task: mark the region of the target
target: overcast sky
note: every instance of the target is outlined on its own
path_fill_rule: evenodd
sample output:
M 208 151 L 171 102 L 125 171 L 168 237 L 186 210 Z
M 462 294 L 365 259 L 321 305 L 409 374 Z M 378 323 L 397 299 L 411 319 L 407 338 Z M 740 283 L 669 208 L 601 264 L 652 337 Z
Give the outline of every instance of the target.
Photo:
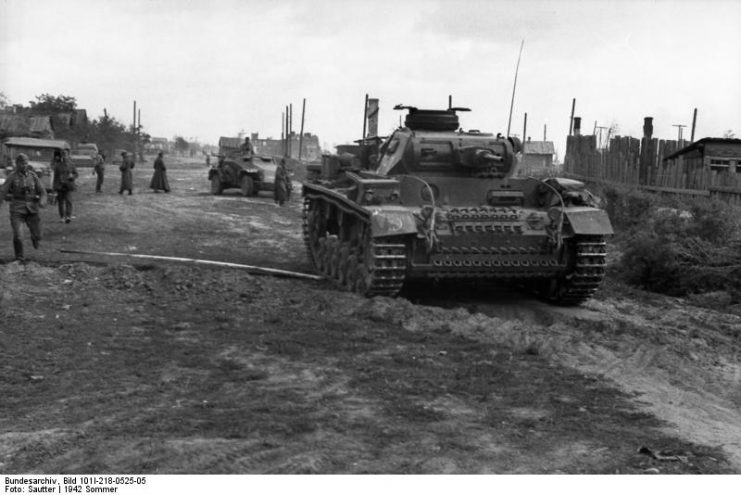
M 544 126 L 562 158 L 573 97 L 586 134 L 597 125 L 618 124 L 621 134 L 641 137 L 643 117 L 653 115 L 655 137 L 677 138 L 676 124 L 686 124 L 685 138 L 689 138 L 693 108 L 698 108 L 696 138 L 721 135 L 730 128 L 741 138 L 741 0 L 588 1 L 303 0 L 0 0 L 0 89 L 11 102 L 24 104 L 43 93 L 72 95 L 92 119 L 101 115 L 104 108 L 121 122 L 131 125 L 133 100 L 138 102 L 145 131 L 157 137 L 181 136 L 215 144 L 220 136 L 234 136 L 242 130 L 279 138 L 282 110 L 293 102 L 294 129 L 299 131 L 302 99 L 307 99 L 305 130 L 317 134 L 326 145 L 345 143 L 361 137 L 364 94 L 381 99 L 379 132 L 384 135 L 398 125 L 400 113 L 391 109 L 397 102 L 424 108 L 446 108 L 449 93 L 455 105 L 470 107 L 473 111 L 462 116 L 462 127 L 506 133 L 514 75 L 520 43 L 525 39 L 510 133 L 523 135 L 523 113 L 528 112 L 528 135 L 542 140 Z

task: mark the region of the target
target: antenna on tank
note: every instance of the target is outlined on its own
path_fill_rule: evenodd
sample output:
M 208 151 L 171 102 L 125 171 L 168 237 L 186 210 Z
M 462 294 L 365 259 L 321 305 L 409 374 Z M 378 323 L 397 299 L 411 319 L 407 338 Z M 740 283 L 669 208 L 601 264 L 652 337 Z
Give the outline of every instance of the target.
M 507 137 L 510 137 L 510 132 L 512 115 L 517 79 L 521 57 L 524 44 L 524 38 L 521 43 L 520 51 L 519 52 L 514 81 L 512 96 L 510 109 L 508 122 L 507 133 Z

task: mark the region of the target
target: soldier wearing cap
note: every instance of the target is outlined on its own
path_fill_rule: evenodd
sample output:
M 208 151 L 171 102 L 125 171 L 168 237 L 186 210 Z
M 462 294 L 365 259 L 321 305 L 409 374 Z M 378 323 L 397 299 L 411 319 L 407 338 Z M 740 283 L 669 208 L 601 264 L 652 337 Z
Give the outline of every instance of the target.
M 16 157 L 14 170 L 7 178 L 5 182 L 0 188 L 0 206 L 4 200 L 10 201 L 10 220 L 13 233 L 13 241 L 15 260 L 25 262 L 20 230 L 21 224 L 25 223 L 30 230 L 33 247 L 38 249 L 41 238 L 39 208 L 45 206 L 47 198 L 47 193 L 36 174 L 28 167 L 28 156 L 22 153 Z

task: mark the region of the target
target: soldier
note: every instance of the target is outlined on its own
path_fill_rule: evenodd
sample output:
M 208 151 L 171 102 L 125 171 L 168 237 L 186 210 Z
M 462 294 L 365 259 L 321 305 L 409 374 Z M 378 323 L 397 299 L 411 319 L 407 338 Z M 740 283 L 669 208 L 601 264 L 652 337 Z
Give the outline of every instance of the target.
M 245 137 L 245 141 L 240 147 L 242 153 L 242 157 L 244 161 L 251 160 L 254 154 L 254 148 L 251 142 L 249 137 Z
M 67 150 L 62 150 L 59 160 L 55 160 L 53 169 L 54 175 L 52 189 L 56 192 L 59 216 L 62 222 L 67 223 L 71 223 L 72 209 L 72 204 L 71 200 L 72 192 L 76 189 L 75 180 L 78 176 L 78 172 L 69 159 L 69 155 Z
M 133 186 L 133 174 L 132 169 L 134 168 L 134 164 L 133 160 L 131 156 L 128 152 L 121 152 L 122 162 L 118 169 L 121 171 L 121 182 L 119 194 L 123 194 L 124 190 L 128 190 L 130 196 L 132 194 Z
M 169 181 L 168 183 L 166 172 L 166 167 L 163 160 L 163 152 L 160 151 L 153 165 L 154 173 L 150 183 L 150 187 L 156 194 L 161 188 L 166 193 L 170 193 Z
M 96 186 L 95 193 L 101 193 L 101 190 L 104 179 L 105 165 L 105 156 L 103 152 L 99 152 L 95 158 L 94 163 L 93 174 L 97 176 L 96 182 Z
M 286 162 L 284 158 L 282 158 L 275 172 L 274 197 L 276 204 L 283 206 L 284 203 L 289 200 L 292 189 L 292 185 L 289 172 L 286 167 Z
M 20 227 L 23 222 L 28 226 L 31 236 L 33 247 L 38 249 L 41 238 L 39 208 L 45 206 L 47 195 L 46 191 L 36 174 L 28 168 L 28 156 L 22 153 L 16 157 L 15 170 L 9 175 L 4 183 L 0 188 L 0 206 L 6 198 L 10 203 L 9 209 L 11 226 L 13 231 L 13 244 L 16 261 L 24 262 L 23 245 L 20 234 Z

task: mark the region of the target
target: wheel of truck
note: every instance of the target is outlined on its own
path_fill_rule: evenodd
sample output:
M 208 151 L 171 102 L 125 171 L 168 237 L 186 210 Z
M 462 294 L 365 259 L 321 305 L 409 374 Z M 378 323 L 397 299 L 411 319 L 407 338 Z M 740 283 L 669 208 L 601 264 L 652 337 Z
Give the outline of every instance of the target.
M 211 179 L 211 193 L 214 195 L 221 195 L 223 191 L 223 186 L 219 177 L 216 173 Z
M 255 193 L 255 189 L 254 182 L 252 178 L 246 175 L 244 175 L 241 180 L 240 186 L 243 196 L 253 196 Z

